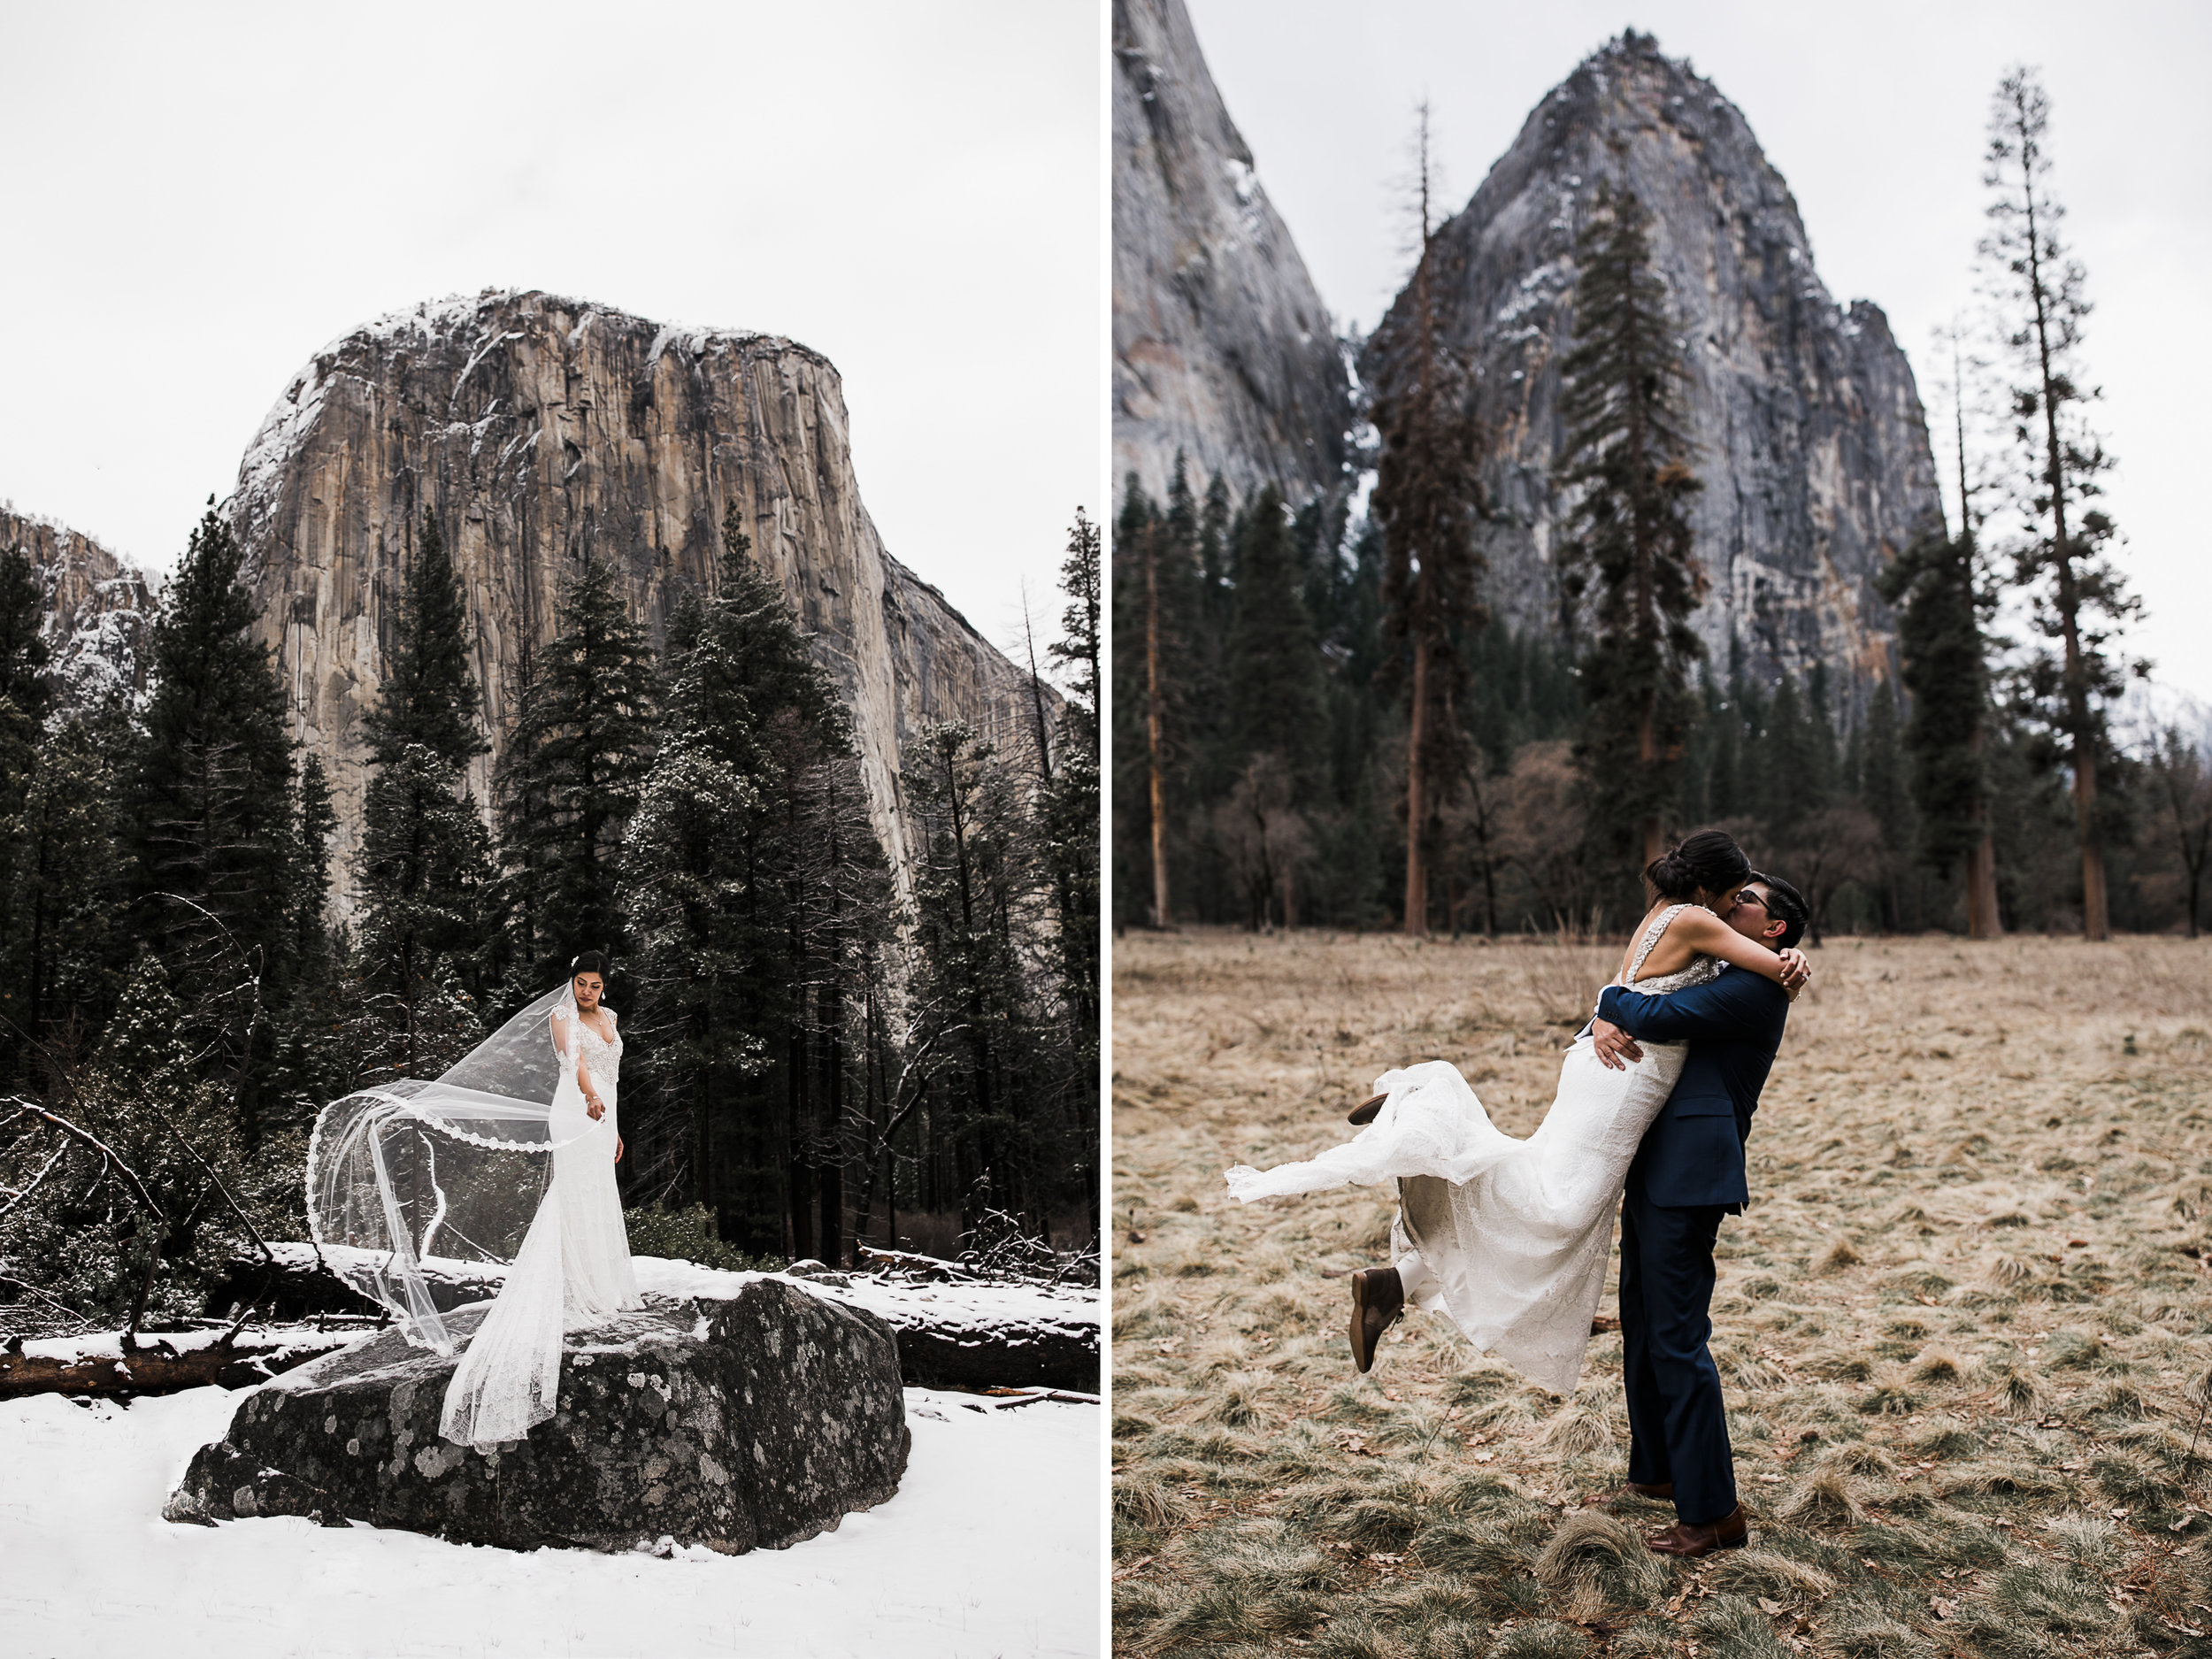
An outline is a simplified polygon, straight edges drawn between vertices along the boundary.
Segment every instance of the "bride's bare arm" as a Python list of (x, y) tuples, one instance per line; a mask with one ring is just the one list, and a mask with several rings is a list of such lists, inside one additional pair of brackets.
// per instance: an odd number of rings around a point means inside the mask
[(1712, 912), (1699, 908), (1686, 910), (1671, 926), (1695, 951), (1763, 975), (1778, 984), (1787, 984), (1786, 964), (1774, 950), (1741, 934)]

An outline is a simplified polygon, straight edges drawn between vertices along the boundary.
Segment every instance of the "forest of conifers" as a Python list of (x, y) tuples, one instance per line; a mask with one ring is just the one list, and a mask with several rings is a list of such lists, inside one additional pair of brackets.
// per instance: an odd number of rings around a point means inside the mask
[(0, 1297), (19, 1325), (192, 1312), (250, 1237), (303, 1237), (300, 1187), (306, 1137), (319, 1106), (369, 1084), (439, 1072), (594, 949), (611, 957), (607, 999), (623, 1020), (622, 1182), (634, 1251), (720, 1261), (849, 1258), (855, 1241), (1089, 1246), (1097, 1239), (1099, 536), (1079, 512), (1064, 557), (1062, 634), (1048, 649), (1065, 692), (1033, 686), (1004, 742), (952, 724), (913, 733), (901, 759), (912, 865), (902, 884), (877, 841), (841, 699), (732, 516), (714, 582), (680, 599), (659, 650), (625, 604), (610, 560), (588, 561), (565, 583), (553, 639), (524, 658), (488, 804), (468, 788), (469, 762), (489, 749), (460, 585), (434, 513), (413, 527), (402, 599), (385, 626), (385, 676), (367, 722), (371, 764), (347, 924), (333, 926), (332, 797), (318, 758), (299, 746), (229, 525), (211, 509), (163, 594), (143, 698), (63, 709), (47, 671), (39, 585), (20, 550), (0, 549)]
[(1709, 824), (1732, 830), (1756, 864), (1800, 886), (1822, 931), (2186, 930), (2203, 926), (2212, 836), (2212, 732), (2199, 723), (2124, 730), (2115, 717), (2144, 670), (2127, 648), (2137, 616), (2102, 484), (2112, 465), (2092, 419), (2099, 395), (2082, 365), (2085, 273), (2057, 237), (2042, 88), (2026, 70), (2003, 81), (1990, 110), (1981, 362), (1955, 356), (1955, 523), (1932, 512), (1876, 581), (1895, 622), (1895, 652), (1870, 684), (1835, 685), (1824, 665), (1767, 681), (1748, 674), (1739, 646), (1715, 659), (1693, 622), (1719, 575), (1701, 564), (1686, 505), (1705, 485), (1682, 394), (1689, 377), (1676, 303), (1652, 250), (1650, 213), (1627, 187), (1601, 182), (1576, 237), (1571, 348), (1561, 356), (1554, 553), (1559, 627), (1516, 633), (1492, 614), (1480, 544), (1486, 442), (1471, 365), (1451, 349), (1424, 163), (1419, 254), (1405, 293), (1361, 353), (1373, 433), (1371, 497), (1355, 518), (1346, 482), (1296, 504), (1268, 485), (1243, 502), (1178, 463), (1165, 501), (1151, 500), (1130, 474), (1114, 534), (1113, 890), (1116, 927), (1194, 922), (1542, 934), (1624, 929), (1646, 903), (1636, 873), (1674, 836)]

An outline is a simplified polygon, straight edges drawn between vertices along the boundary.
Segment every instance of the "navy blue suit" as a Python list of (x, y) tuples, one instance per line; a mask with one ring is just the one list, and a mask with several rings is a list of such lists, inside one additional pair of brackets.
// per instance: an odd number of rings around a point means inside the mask
[(1732, 1512), (1738, 1502), (1719, 1378), (1709, 1351), (1714, 1248), (1721, 1215), (1748, 1202), (1743, 1146), (1781, 1038), (1790, 1002), (1786, 992), (1762, 975), (1733, 968), (1709, 984), (1658, 996), (1610, 986), (1601, 995), (1598, 1015), (1640, 1040), (1691, 1043), (1678, 1083), (1646, 1134), (1628, 1172), (1622, 1212), (1620, 1303), (1626, 1397), (1632, 1432), (1628, 1479), (1639, 1484), (1672, 1483), (1678, 1516), (1690, 1524), (1710, 1524)]

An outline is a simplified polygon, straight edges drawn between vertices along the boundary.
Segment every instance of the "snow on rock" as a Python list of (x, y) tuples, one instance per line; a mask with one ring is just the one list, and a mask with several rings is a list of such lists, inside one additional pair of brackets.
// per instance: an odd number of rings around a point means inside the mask
[(222, 1434), (238, 1395), (208, 1387), (121, 1406), (46, 1396), (0, 1404), (0, 1624), (13, 1651), (90, 1659), (235, 1659), (242, 1654), (343, 1659), (458, 1659), (490, 1655), (741, 1653), (828, 1659), (864, 1653), (964, 1659), (1002, 1654), (1075, 1655), (1100, 1653), (1101, 1414), (1096, 1408), (1044, 1402), (1002, 1413), (964, 1409), (984, 1402), (906, 1390), (912, 1455), (897, 1496), (792, 1549), (725, 1557), (700, 1548), (611, 1555), (567, 1550), (525, 1552), (457, 1545), (414, 1532), (285, 1518), (209, 1528), (164, 1524), (160, 1506), (199, 1447)]
[(58, 704), (65, 714), (89, 710), (117, 697), (132, 706), (142, 705), (150, 685), (146, 639), (157, 610), (151, 579), (97, 541), (50, 518), (20, 512), (0, 502), (0, 550), (21, 549), (42, 592), (42, 636), (50, 653), (49, 671), (59, 687)]

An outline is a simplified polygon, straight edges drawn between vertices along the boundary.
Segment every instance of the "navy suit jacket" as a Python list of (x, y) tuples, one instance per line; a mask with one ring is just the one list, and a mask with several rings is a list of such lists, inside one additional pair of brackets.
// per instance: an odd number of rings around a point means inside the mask
[(1674, 1090), (1650, 1126), (1631, 1166), (1629, 1182), (1641, 1181), (1648, 1202), (1663, 1207), (1740, 1206), (1748, 1202), (1744, 1149), (1759, 1098), (1781, 1040), (1790, 1003), (1786, 992), (1763, 975), (1734, 968), (1710, 983), (1666, 995), (1645, 995), (1616, 985), (1604, 988), (1598, 1015), (1640, 1040), (1690, 1042), (1689, 1054)]

